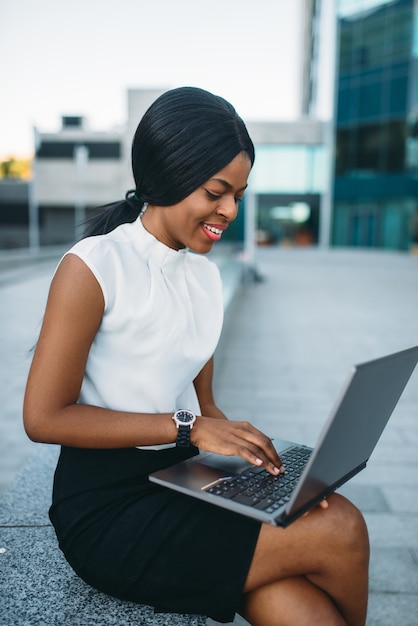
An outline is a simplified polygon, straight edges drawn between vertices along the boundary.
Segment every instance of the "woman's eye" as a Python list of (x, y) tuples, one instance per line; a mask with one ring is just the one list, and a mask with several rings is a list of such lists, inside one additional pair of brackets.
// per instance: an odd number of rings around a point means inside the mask
[(213, 200), (218, 200), (222, 197), (221, 196), (220, 194), (216, 194), (209, 191), (210, 190), (205, 190), (209, 198)]

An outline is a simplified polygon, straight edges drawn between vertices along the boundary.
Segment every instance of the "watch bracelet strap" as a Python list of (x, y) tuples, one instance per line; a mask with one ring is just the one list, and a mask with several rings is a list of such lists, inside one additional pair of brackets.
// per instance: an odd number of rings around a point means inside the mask
[(190, 432), (191, 428), (188, 426), (179, 426), (178, 429), (176, 444), (177, 447), (189, 447), (190, 445)]

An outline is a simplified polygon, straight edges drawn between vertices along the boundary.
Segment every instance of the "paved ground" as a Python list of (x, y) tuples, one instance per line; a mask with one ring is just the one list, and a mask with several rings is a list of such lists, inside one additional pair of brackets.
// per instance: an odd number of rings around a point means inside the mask
[[(245, 288), (233, 303), (232, 318), (228, 324), (217, 380), (218, 402), (232, 419), (250, 419), (267, 433), (313, 445), (353, 364), (418, 344), (418, 257), (395, 253), (262, 248), (257, 251), (257, 267), (265, 280)], [(367, 626), (387, 626), (397, 623), (407, 626), (416, 626), (418, 611), (418, 372), (415, 372), (366, 470), (352, 480), (343, 490), (362, 508), (368, 524), (372, 547), (370, 608)], [(2, 360), (0, 364), (0, 380), (3, 393), (3, 407), (0, 413), (0, 490), (8, 484), (35, 446), (26, 440), (21, 425), (21, 403), (27, 369), (29, 364), (28, 352), (35, 341), (53, 265), (32, 268), (27, 272), (0, 274)]]
[(35, 343), (42, 319), (49, 283), (55, 266), (54, 262), (0, 272), (0, 350), (1, 354), (0, 367), (0, 385), (3, 395), (0, 413), (0, 493), (10, 483), (35, 445), (28, 440), (24, 432), (21, 419), (23, 395), (27, 374), (31, 359), (31, 351)]

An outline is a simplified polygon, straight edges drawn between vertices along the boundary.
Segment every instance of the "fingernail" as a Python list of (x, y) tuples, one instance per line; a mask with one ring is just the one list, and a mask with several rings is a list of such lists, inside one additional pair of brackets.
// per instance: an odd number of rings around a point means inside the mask
[(257, 464), (255, 465), (262, 465), (263, 461), (261, 459), (257, 458), (255, 463)]
[(283, 464), (280, 468), (280, 473), (284, 473), (285, 471), (285, 467)]

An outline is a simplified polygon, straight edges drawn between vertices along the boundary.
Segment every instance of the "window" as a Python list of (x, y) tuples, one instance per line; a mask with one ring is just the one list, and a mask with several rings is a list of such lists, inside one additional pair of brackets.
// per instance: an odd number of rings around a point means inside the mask
[(73, 159), (76, 146), (82, 145), (87, 147), (89, 159), (119, 159), (121, 156), (121, 143), (117, 141), (98, 142), (88, 141), (83, 142), (71, 141), (42, 141), (38, 149), (36, 155), (38, 159)]

